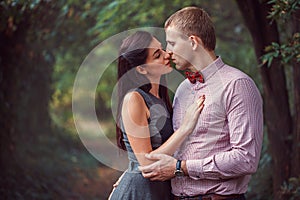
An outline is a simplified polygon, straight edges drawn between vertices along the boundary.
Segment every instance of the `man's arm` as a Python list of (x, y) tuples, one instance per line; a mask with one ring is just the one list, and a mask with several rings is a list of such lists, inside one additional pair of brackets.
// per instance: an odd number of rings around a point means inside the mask
[(257, 169), (258, 163), (259, 162), (263, 136), (263, 117), (262, 100), (259, 92), (253, 81), (249, 79), (240, 79), (231, 83), (231, 88), (227, 93), (224, 100), (226, 107), (227, 116), (231, 149), (225, 152), (221, 152), (203, 159), (195, 160), (187, 160), (186, 165), (190, 177), (194, 179), (224, 179), (236, 177), (254, 173)]
[(171, 156), (164, 154), (146, 154), (145, 157), (153, 162), (152, 164), (145, 166), (140, 166), (139, 169), (142, 173), (145, 178), (149, 178), (151, 180), (158, 180), (163, 181), (168, 180), (176, 176), (174, 174), (176, 168), (176, 164), (177, 160)]

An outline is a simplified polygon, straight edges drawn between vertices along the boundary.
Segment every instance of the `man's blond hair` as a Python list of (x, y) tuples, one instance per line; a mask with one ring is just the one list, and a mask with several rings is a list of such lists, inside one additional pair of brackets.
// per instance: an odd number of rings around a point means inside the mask
[(172, 27), (173, 27), (185, 35), (188, 36), (194, 35), (199, 37), (202, 41), (205, 48), (210, 51), (215, 50), (216, 43), (216, 39), (214, 26), (210, 17), (207, 13), (207, 12), (200, 8), (196, 7), (186, 7), (171, 15), (166, 21), (165, 24), (165, 28)]

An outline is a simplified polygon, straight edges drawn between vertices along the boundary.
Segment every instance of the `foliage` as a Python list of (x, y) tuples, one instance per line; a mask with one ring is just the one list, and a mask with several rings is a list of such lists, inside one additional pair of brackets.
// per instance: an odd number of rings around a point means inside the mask
[[(281, 44), (274, 42), (270, 45), (266, 46), (265, 49), (266, 54), (262, 58), (262, 64), (267, 63), (267, 66), (270, 66), (274, 58), (279, 58), (284, 65), (292, 62), (293, 58), (296, 62), (300, 62), (300, 33), (294, 33), (292, 36)], [(287, 30), (287, 22), (291, 17), (294, 12), (300, 8), (300, 0), (270, 0), (268, 4), (272, 4), (272, 8), (268, 16), (268, 18), (279, 21), (283, 21), (284, 26), (284, 30)]]
[(97, 15), (97, 22), (96, 26), (91, 28), (90, 31), (91, 34), (96, 35), (102, 40), (103, 40), (113, 35), (126, 30), (141, 27), (153, 26), (154, 27), (163, 27), (163, 23), (167, 16), (171, 14), (175, 10), (177, 10), (183, 6), (192, 4), (192, 1), (185, 1), (184, 3), (178, 0), (172, 1), (163, 1), (156, 0), (140, 2), (141, 1), (134, 1), (121, 0), (117, 1), (107, 1), (104, 5), (101, 10)]
[[(82, 7), (83, 3), (76, 0), (55, 1), (41, 0), (6, 0), (0, 2), (0, 66), (1, 131), (0, 129), (1, 166), (0, 195), (2, 199), (92, 199), (93, 194), (86, 193), (84, 197), (75, 185), (84, 181), (88, 175), (90, 181), (100, 182), (97, 172), (99, 165), (84, 148), (77, 137), (71, 134), (64, 129), (57, 129), (50, 126), (48, 114), (48, 106), (51, 95), (54, 89), (55, 98), (54, 105), (63, 108), (64, 114), (71, 111), (68, 101), (71, 97), (70, 91), (76, 69), (82, 61), (83, 56), (89, 51), (90, 44), (86, 42), (88, 37), (86, 33), (87, 27), (91, 27), (94, 21), (88, 21), (86, 16), (80, 15), (88, 8)], [(61, 64), (55, 69), (56, 73), (52, 78), (53, 66), (55, 62)], [(98, 198), (105, 198), (105, 194), (98, 194)], [(49, 85), (55, 80), (52, 91)]]
[(283, 199), (296, 200), (300, 198), (300, 176), (298, 177), (293, 177), (289, 178), (288, 182), (285, 182), (281, 188), (280, 193), (280, 195)]
[(272, 42), (272, 44), (266, 47), (265, 50), (267, 52), (262, 58), (262, 64), (268, 63), (267, 64), (268, 68), (270, 66), (274, 58), (278, 58), (281, 60), (282, 64), (290, 64), (293, 59), (297, 61), (295, 62), (300, 62), (300, 33), (295, 33), (291, 39), (286, 43), (282, 44), (281, 45), (275, 42)]
[(28, 10), (32, 10), (31, 11), (35, 10), (40, 2), (39, 0), (35, 1), (17, 1), (5, 0), (0, 2), (1, 10), (2, 11), (1, 15), (2, 15), (0, 23), (0, 30), (1, 32), (5, 30), (7, 28), (6, 25), (14, 31), (17, 29), (17, 25), (22, 21), (23, 17)]
[(272, 4), (271, 12), (269, 14), (268, 18), (279, 20), (283, 20), (285, 21), (289, 19), (291, 15), (295, 12), (295, 10), (299, 9), (300, 5), (300, 1), (298, 0), (269, 0), (268, 4)]

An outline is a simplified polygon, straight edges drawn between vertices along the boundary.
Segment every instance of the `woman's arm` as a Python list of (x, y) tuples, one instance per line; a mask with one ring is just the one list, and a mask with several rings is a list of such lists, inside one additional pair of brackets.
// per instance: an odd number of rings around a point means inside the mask
[(153, 151), (151, 144), (150, 138), (150, 134), (148, 124), (148, 120), (150, 113), (141, 95), (137, 92), (131, 92), (125, 96), (122, 108), (122, 117), (124, 125), (125, 131), (131, 146), (141, 166), (145, 165), (150, 164), (150, 161), (145, 158), (145, 154), (150, 153), (164, 153), (170, 155), (172, 155), (178, 147), (179, 147), (186, 137), (186, 136), (192, 132), (198, 119), (199, 115), (205, 105), (203, 103), (206, 97), (202, 96), (194, 103), (189, 107), (187, 111), (183, 122), (180, 128), (161, 146), (157, 149)]

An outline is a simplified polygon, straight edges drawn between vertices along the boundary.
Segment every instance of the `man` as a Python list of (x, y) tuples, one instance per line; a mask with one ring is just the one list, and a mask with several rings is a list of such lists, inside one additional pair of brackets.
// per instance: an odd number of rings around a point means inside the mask
[(194, 131), (182, 145), (173, 157), (162, 154), (146, 154), (147, 158), (155, 162), (147, 166), (140, 167), (144, 177), (153, 180), (165, 180), (172, 179), (172, 192), (176, 199), (243, 199), (251, 176), (257, 169), (260, 156), (263, 134), (262, 100), (259, 92), (252, 79), (239, 70), (224, 64), (221, 58), (216, 56), (214, 52), (216, 41), (213, 23), (205, 11), (196, 7), (187, 7), (176, 12), (166, 21), (165, 26), (168, 52), (173, 53), (173, 61), (179, 70), (186, 70), (188, 78), (181, 83), (176, 92), (173, 104), (174, 108), (173, 121), (174, 130), (178, 129), (182, 121), (186, 108), (203, 93), (206, 97), (205, 105)]

